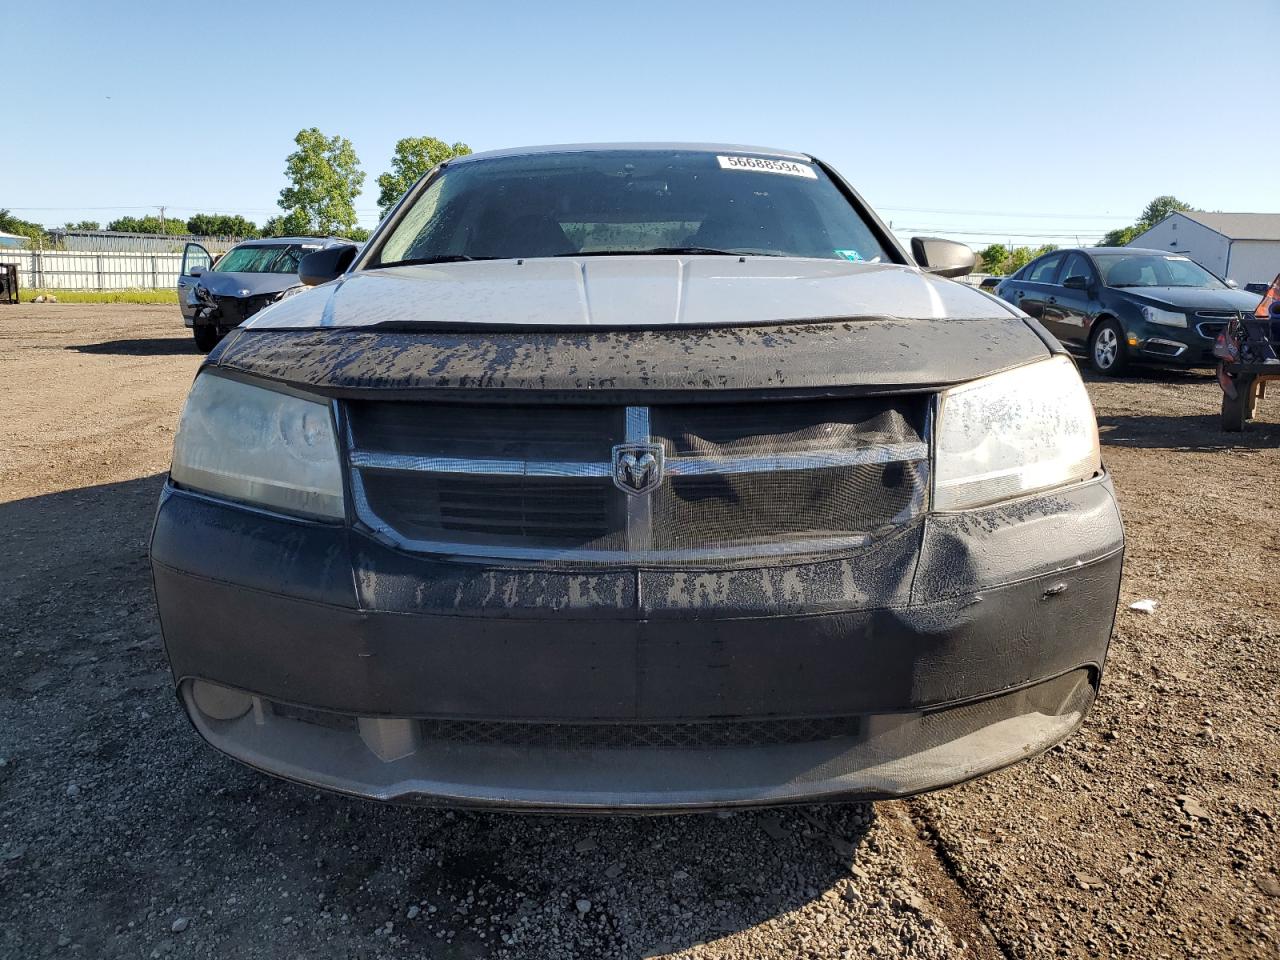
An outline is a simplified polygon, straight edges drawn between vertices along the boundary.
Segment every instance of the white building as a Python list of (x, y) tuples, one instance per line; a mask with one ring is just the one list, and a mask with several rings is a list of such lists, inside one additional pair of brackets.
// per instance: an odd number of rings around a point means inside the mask
[(1173, 213), (1133, 239), (1128, 246), (1167, 250), (1188, 256), (1215, 274), (1236, 281), (1242, 288), (1249, 284), (1270, 284), (1280, 272), (1280, 214), (1242, 213), (1215, 213), (1191, 211)]

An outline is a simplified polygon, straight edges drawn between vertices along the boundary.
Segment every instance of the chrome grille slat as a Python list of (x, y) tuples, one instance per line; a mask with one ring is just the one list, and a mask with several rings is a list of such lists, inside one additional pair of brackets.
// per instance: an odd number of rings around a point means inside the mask
[[(344, 434), (353, 504), (364, 525), (400, 548), (418, 552), (520, 561), (669, 564), (827, 553), (864, 546), (871, 538), (919, 517), (927, 506), (929, 454), (928, 398), (921, 396), (669, 406), (515, 407), (356, 400), (345, 403)], [(616, 485), (610, 450), (622, 444), (659, 447), (661, 481), (653, 491), (638, 493)]]
[[(782, 454), (766, 456), (706, 457), (678, 457), (665, 459), (665, 473), (674, 476), (688, 476), (824, 469), (838, 467), (922, 460), (928, 456), (927, 443), (917, 443), (869, 445), (852, 450)], [(349, 455), (350, 465), (358, 468), (429, 473), (537, 477), (611, 477), (612, 465), (606, 462), (539, 461), (427, 457), (352, 450)]]
[(370, 452), (354, 450), (349, 453), (350, 465), (360, 468), (409, 472), (527, 477), (609, 477), (613, 474), (611, 464), (604, 462), (545, 461), (449, 458)]

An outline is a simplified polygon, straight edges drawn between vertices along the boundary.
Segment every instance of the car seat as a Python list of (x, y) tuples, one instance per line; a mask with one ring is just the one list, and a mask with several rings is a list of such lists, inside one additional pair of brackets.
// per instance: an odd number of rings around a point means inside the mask
[(1143, 276), (1143, 265), (1141, 259), (1122, 260), (1112, 268), (1107, 278), (1108, 286), (1146, 285)]
[(477, 228), (467, 246), (467, 254), (474, 257), (491, 258), (546, 257), (568, 255), (578, 252), (554, 217), (543, 213), (528, 213), (510, 217), (501, 209), (490, 209), (481, 216)]

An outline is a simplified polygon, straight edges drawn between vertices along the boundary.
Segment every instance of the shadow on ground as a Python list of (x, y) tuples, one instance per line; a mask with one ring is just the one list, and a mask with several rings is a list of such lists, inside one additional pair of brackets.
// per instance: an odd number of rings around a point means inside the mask
[[(875, 815), (867, 804), (767, 812), (651, 818), (522, 816), (386, 806), (325, 795), (265, 777), (230, 761), (198, 741), (175, 700), (153, 608), (145, 543), (163, 475), (86, 488), (0, 505), (0, 631), (7, 635), (0, 691), (0, 956), (44, 956), (58, 944), (93, 957), (162, 955), (173, 950), (219, 956), (370, 955), (388, 950), (443, 957), (627, 956), (676, 950), (755, 926), (819, 898), (851, 874)], [(189, 921), (180, 936), (170, 929), (179, 916)]]
[(1131, 415), (1102, 415), (1098, 417), (1101, 443), (1105, 446), (1118, 446), (1198, 452), (1251, 449), (1274, 449), (1280, 445), (1280, 423), (1269, 421), (1253, 421), (1240, 433), (1224, 432), (1218, 415), (1159, 416), (1135, 414)]
[(89, 344), (70, 345), (64, 349), (89, 354), (132, 356), (193, 355), (198, 352), (191, 338), (169, 337), (112, 340)]
[(1103, 375), (1091, 369), (1085, 359), (1077, 357), (1083, 379), (1088, 383), (1103, 383), (1118, 384), (1128, 382), (1142, 383), (1181, 384), (1198, 384), (1215, 380), (1215, 373), (1211, 367), (1184, 368), (1137, 365), (1130, 366), (1123, 375), (1118, 377)]

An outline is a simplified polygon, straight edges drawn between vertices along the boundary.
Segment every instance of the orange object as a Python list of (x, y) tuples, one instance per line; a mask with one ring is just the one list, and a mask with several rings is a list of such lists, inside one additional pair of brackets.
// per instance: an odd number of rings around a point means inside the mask
[(1278, 275), (1255, 310), (1255, 316), (1259, 319), (1269, 319), (1274, 314), (1280, 315), (1280, 275)]

